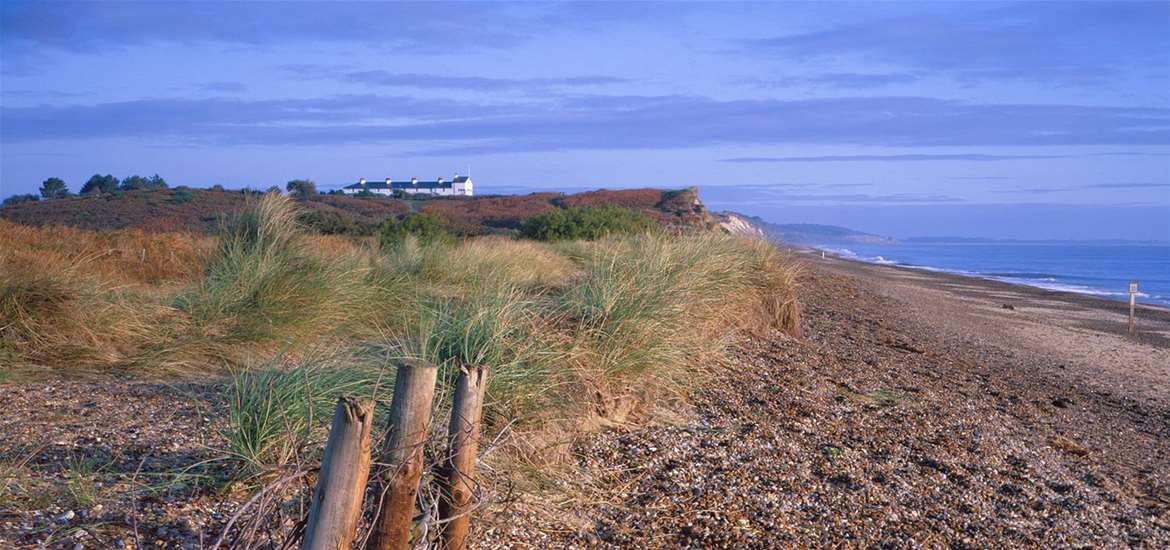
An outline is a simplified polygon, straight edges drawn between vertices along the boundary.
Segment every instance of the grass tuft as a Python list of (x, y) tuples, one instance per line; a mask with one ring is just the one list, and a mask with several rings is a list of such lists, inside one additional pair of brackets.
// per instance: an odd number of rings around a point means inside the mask
[(232, 373), (226, 396), (228, 422), (225, 434), (230, 455), (240, 466), (242, 476), (258, 475), (301, 461), (322, 439), (338, 399), (343, 395), (373, 397), (379, 387), (393, 384), (392, 380), (379, 382), (379, 371), (354, 363), (354, 358), (346, 355), (328, 354), (303, 360), (290, 366), (273, 363)]
[(308, 238), (298, 224), (295, 204), (287, 198), (273, 193), (247, 205), (242, 212), (224, 225), (204, 279), (196, 290), (178, 299), (178, 307), (191, 315), (208, 336), (221, 343), (260, 342), (294, 342), (300, 338), (329, 334), (352, 321), (360, 320), (368, 305), (364, 269), (358, 259), (346, 256), (327, 258), (314, 254)]

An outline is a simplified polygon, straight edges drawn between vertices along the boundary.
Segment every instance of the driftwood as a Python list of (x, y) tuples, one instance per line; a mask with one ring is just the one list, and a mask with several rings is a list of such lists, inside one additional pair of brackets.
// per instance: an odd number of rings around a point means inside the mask
[(342, 396), (337, 405), (315, 490), (301, 550), (348, 550), (351, 546), (361, 511), (371, 462), (370, 435), (373, 422), (373, 402), (367, 399), (352, 399)]
[(443, 533), (444, 549), (459, 550), (464, 548), (469, 526), (473, 497), (475, 493), (474, 473), (481, 428), (482, 411), (488, 371), (487, 367), (467, 367), (462, 369), (456, 388), (449, 429), (449, 456), (443, 472), (443, 478), (445, 491), (440, 502), (440, 516), (443, 521)]
[(376, 550), (403, 550), (409, 548), (412, 522), (416, 506), (415, 500), (423, 467), (423, 452), (428, 430), (437, 373), (437, 367), (430, 363), (405, 364), (398, 368), (391, 408), (388, 431), (382, 452), (382, 460), (388, 467), (382, 479), (385, 494), (366, 548)]

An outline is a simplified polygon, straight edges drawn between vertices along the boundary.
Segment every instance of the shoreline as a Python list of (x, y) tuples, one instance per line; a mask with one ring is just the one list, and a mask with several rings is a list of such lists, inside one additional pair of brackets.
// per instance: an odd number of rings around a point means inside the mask
[[(887, 260), (883, 262), (866, 260), (859, 256), (851, 257), (839, 252), (840, 248), (818, 248), (813, 245), (796, 245), (784, 243), (776, 243), (782, 247), (798, 253), (814, 254), (824, 252), (827, 257), (832, 257), (844, 261), (850, 261), (868, 265), (883, 266), (981, 280), (1025, 287), (1050, 292), (1097, 298), (1109, 302), (1123, 304), (1128, 308), (1128, 297), (1124, 292), (1082, 285), (1055, 283), (1060, 289), (1035, 283), (1030, 283), (1025, 279), (1015, 279), (1008, 277), (999, 277), (924, 265), (915, 265)], [(1162, 301), (1143, 301), (1143, 297), (1150, 297), (1139, 289), (1137, 307), (1148, 307), (1170, 312), (1170, 302)], [(1077, 286), (1082, 287), (1083, 291), (1072, 289)]]
[[(779, 244), (782, 248), (791, 251), (795, 257), (804, 259), (814, 257), (817, 261), (822, 260), (817, 255), (821, 252), (826, 253), (824, 258), (878, 268), (887, 268), (922, 274), (936, 275), (940, 277), (966, 281), (976, 284), (986, 283), (1027, 292), (1033, 292), (1046, 297), (1062, 297), (1070, 300), (1079, 301), (1083, 299), (1086, 305), (1094, 305), (1111, 309), (1123, 310), (1128, 316), (1128, 300), (1123, 298), (1110, 298), (1108, 295), (1049, 288), (1020, 281), (1012, 281), (978, 274), (958, 273), (940, 268), (892, 263), (883, 263), (868, 261), (858, 258), (853, 258), (825, 249), (797, 245)], [(1159, 314), (1165, 314), (1170, 321), (1170, 306), (1159, 303), (1143, 302), (1139, 299), (1135, 305), (1138, 310), (1146, 309)]]

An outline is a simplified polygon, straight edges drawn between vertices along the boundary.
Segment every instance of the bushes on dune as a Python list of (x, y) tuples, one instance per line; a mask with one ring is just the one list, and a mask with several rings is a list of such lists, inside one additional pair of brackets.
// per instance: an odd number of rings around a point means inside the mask
[(525, 220), (520, 227), (520, 234), (525, 237), (545, 241), (574, 240), (592, 240), (607, 236), (627, 235), (649, 231), (657, 227), (654, 221), (645, 215), (635, 211), (611, 206), (603, 207), (574, 207), (552, 210)]
[(399, 247), (408, 237), (412, 237), (424, 246), (436, 243), (449, 244), (455, 239), (446, 228), (444, 221), (438, 216), (427, 213), (415, 213), (407, 215), (400, 219), (392, 218), (383, 223), (379, 238), (379, 242), (383, 249), (393, 249)]

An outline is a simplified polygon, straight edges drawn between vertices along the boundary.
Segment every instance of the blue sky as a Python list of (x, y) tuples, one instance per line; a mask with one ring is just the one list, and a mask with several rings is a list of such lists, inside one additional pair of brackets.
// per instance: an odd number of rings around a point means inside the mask
[(999, 237), (1170, 239), (1170, 3), (667, 3), (225, 3), (28, 3), (5, 0), (0, 7), (0, 195), (33, 192), (47, 176), (63, 177), (75, 192), (91, 173), (160, 174), (173, 184), (265, 187), (305, 176), (327, 189), (365, 178), (446, 176), (472, 168), (479, 192), (698, 185), (707, 205), (759, 215), (773, 221), (833, 223), (896, 236), (951, 235)]

